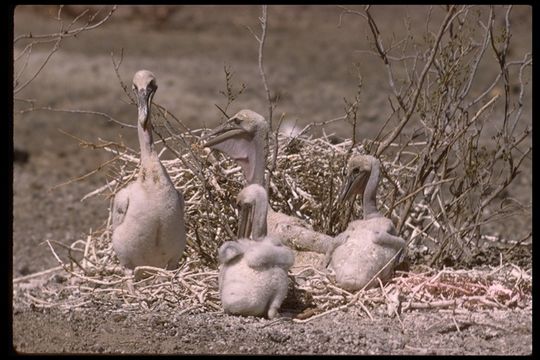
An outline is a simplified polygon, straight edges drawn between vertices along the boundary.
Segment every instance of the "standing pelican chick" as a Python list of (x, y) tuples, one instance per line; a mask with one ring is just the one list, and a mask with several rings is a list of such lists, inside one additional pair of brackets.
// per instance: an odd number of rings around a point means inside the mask
[[(229, 156), (241, 166), (248, 184), (258, 184), (265, 187), (264, 173), (267, 154), (265, 143), (267, 134), (269, 130), (268, 125), (264, 117), (253, 111), (245, 109), (238, 112), (222, 125), (217, 127), (204, 137), (208, 139), (204, 146), (217, 150)], [(306, 223), (298, 218), (274, 211), (269, 207), (267, 214), (268, 232), (281, 238), (282, 243), (296, 250), (317, 252), (324, 255), (333, 239), (332, 237), (315, 231)]]
[(266, 214), (268, 203), (266, 191), (261, 185), (251, 184), (242, 190), (237, 197), (237, 202), (239, 210), (238, 241), (226, 241), (219, 249), (218, 254), (220, 264), (219, 279), (219, 291), (222, 304), (225, 312), (230, 314), (248, 316), (267, 316), (270, 320), (279, 316), (278, 310), (286, 296), (288, 288), (288, 271), (294, 263), (294, 255), (291, 250), (281, 244), (279, 238), (267, 236), (266, 225)]
[(186, 244), (186, 237), (184, 219), (184, 203), (183, 194), (176, 189), (154, 148), (152, 137), (152, 125), (150, 119), (150, 108), (153, 97), (157, 89), (156, 78), (152, 72), (145, 70), (140, 70), (134, 75), (132, 88), (136, 96), (138, 111), (137, 129), (141, 152), (141, 163), (138, 178), (116, 194), (113, 205), (112, 226), (112, 240), (113, 248), (121, 263), (127, 268), (132, 269), (138, 266), (151, 266), (172, 269), (177, 268)]
[[(385, 217), (377, 210), (376, 201), (376, 192), (379, 179), (380, 163), (375, 157), (368, 155), (353, 155), (349, 160), (347, 166), (347, 173), (337, 203), (347, 200), (358, 193), (363, 193), (363, 209), (364, 219), (351, 222), (345, 231), (336, 236), (327, 254), (326, 259), (330, 269), (334, 271), (337, 284), (347, 290), (358, 290), (364, 287), (368, 288), (377, 285), (377, 277), (384, 281), (388, 280), (397, 262), (398, 252), (403, 252), (406, 243), (403, 239), (397, 236), (395, 228), (391, 220)], [(374, 280), (370, 281), (376, 274), (377, 276)]]

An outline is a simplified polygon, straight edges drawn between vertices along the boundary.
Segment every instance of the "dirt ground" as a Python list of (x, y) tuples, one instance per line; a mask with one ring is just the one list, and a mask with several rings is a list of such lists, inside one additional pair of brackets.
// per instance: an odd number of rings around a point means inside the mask
[[(387, 317), (382, 309), (375, 312), (373, 321), (357, 308), (336, 312), (304, 324), (293, 323), (286, 318), (278, 321), (228, 316), (220, 312), (177, 314), (169, 310), (158, 312), (123, 312), (100, 306), (75, 310), (45, 309), (24, 305), (14, 297), (12, 318), (13, 350), (22, 353), (120, 353), (201, 354), (205, 353), (286, 354), (530, 354), (532, 350), (532, 310), (457, 313), (429, 310), (404, 312), (400, 319)], [(166, 20), (160, 20), (158, 12), (148, 8), (137, 14), (122, 6), (111, 20), (99, 28), (65, 40), (39, 76), (17, 98), (36, 99), (38, 106), (105, 112), (122, 122), (133, 123), (134, 111), (118, 83), (111, 59), (111, 51), (117, 57), (124, 51), (120, 74), (128, 85), (133, 73), (142, 67), (151, 70), (157, 75), (159, 89), (154, 99), (193, 128), (215, 126), (221, 113), (214, 105), (226, 106), (224, 65), (232, 67), (234, 86), (246, 85), (246, 90), (231, 106), (231, 112), (247, 107), (264, 114), (268, 111), (257, 65), (257, 43), (245, 26), (258, 32), (259, 6), (178, 6)], [(81, 147), (78, 141), (65, 133), (93, 142), (99, 139), (123, 141), (134, 149), (138, 147), (135, 132), (98, 116), (46, 111), (14, 114), (13, 209), (13, 279), (55, 267), (57, 263), (44, 241), (51, 240), (69, 244), (103, 225), (107, 219), (109, 200), (97, 197), (81, 202), (83, 196), (105, 184), (106, 173), (98, 172), (80, 181), (61, 186), (55, 186), (93, 171), (112, 157), (107, 152)], [(384, 66), (379, 60), (358, 50), (368, 49), (366, 23), (359, 18), (345, 17), (339, 27), (340, 9), (333, 6), (270, 6), (269, 11), (269, 32), (265, 52), (265, 63), (270, 85), (279, 96), (277, 114), (285, 113), (291, 125), (331, 119), (344, 114), (344, 97), (352, 99), (357, 85), (353, 64), (359, 62), (364, 84), (361, 136), (372, 137), (380, 125), (380, 109), (386, 108), (387, 87)], [(14, 11), (15, 34), (55, 32), (58, 26), (51, 7), (22, 7)], [(424, 26), (427, 8), (420, 6), (390, 7), (381, 5), (372, 11), (388, 34), (402, 30), (404, 16), (408, 15), (413, 26)], [(520, 57), (532, 49), (532, 7), (518, 6), (512, 12), (512, 51)], [(526, 159), (524, 172), (509, 191), (511, 196), (532, 201), (532, 162)], [(500, 224), (502, 237), (511, 237), (522, 226), (531, 228), (530, 220)], [(46, 47), (36, 47), (27, 67), (32, 70), (48, 53)], [(525, 100), (524, 122), (531, 124), (532, 105), (529, 95)], [(347, 137), (351, 130), (342, 126), (325, 130)], [(15, 101), (15, 110), (24, 109), (28, 104)]]

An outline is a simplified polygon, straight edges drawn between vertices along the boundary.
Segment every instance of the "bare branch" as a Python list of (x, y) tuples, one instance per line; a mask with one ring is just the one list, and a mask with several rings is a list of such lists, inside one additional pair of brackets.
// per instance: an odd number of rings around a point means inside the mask
[(456, 6), (451, 6), (440, 28), (433, 46), (430, 52), (430, 56), (420, 76), (420, 79), (418, 83), (417, 88), (413, 96), (413, 100), (404, 117), (382, 144), (380, 144), (376, 152), (376, 156), (380, 156), (382, 153), (395, 139), (400, 133), (405, 125), (407, 124), (415, 110), (416, 106), (426, 75), (434, 60), (438, 50), (441, 39), (448, 25), (455, 17), (459, 12), (456, 13)]
[(255, 38), (259, 44), (258, 51), (258, 61), (259, 71), (263, 84), (265, 91), (268, 104), (268, 122), (270, 127), (270, 131), (272, 131), (272, 121), (273, 109), (275, 105), (272, 99), (267, 80), (265, 72), (263, 63), (264, 57), (264, 48), (267, 32), (268, 17), (267, 14), (267, 5), (262, 5), (262, 14), (259, 20), (261, 27), (261, 35), (257, 36), (248, 26), (248, 29)]
[(136, 126), (119, 121), (107, 114), (102, 112), (92, 111), (88, 110), (68, 109), (56, 109), (49, 106), (43, 107), (33, 107), (25, 109), (18, 111), (18, 113), (23, 114), (30, 112), (37, 111), (43, 111), (61, 112), (79, 114), (95, 115), (100, 116), (105, 118), (109, 121), (113, 122), (123, 127), (132, 128), (136, 128)]
[[(92, 30), (100, 26), (106, 22), (112, 15), (117, 9), (117, 5), (114, 5), (105, 17), (91, 26), (90, 24), (94, 19), (98, 13), (97, 11), (83, 26), (78, 28), (70, 30), (65, 30), (57, 33), (37, 35), (31, 34), (24, 34), (17, 36), (14, 40), (14, 44), (20, 40), (25, 39), (40, 39), (61, 38), (74, 36), (84, 31)], [(70, 26), (74, 24), (77, 20), (88, 12), (88, 9), (86, 9), (73, 20)], [(60, 15), (61, 7), (58, 13), (58, 20), (61, 20)]]
[[(117, 8), (115, 4), (108, 13), (99, 21), (94, 24), (90, 25), (98, 15), (99, 11), (93, 14), (83, 26), (73, 29), (71, 29), (79, 19), (85, 15), (90, 10), (86, 9), (72, 20), (70, 24), (65, 29), (61, 17), (62, 6), (60, 6), (57, 15), (57, 19), (60, 24), (60, 31), (57, 33), (37, 35), (30, 33), (17, 36), (14, 40), (14, 44), (23, 39), (29, 39), (33, 40), (30, 44), (26, 45), (22, 52), (19, 56), (15, 57), (14, 62), (17, 62), (22, 54), (27, 53), (26, 59), (18, 73), (14, 78), (14, 88), (13, 93), (16, 94), (20, 92), (30, 84), (43, 70), (55, 52), (58, 50), (62, 40), (68, 37), (73, 37), (83, 32), (95, 29), (108, 21)], [(26, 81), (19, 85), (20, 80), (27, 66), (32, 48), (36, 43), (53, 42), (53, 46), (45, 58), (38, 67), (36, 71)]]

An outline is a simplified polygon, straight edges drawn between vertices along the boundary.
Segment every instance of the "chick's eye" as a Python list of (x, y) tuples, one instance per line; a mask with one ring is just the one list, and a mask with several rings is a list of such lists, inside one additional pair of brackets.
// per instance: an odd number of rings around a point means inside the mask
[(357, 174), (361, 171), (360, 170), (359, 168), (353, 168), (351, 173), (354, 175), (359, 175)]

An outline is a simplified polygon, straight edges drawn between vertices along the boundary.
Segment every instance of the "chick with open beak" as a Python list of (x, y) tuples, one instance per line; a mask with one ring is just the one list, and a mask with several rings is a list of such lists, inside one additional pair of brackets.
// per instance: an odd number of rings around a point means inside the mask
[(253, 111), (245, 109), (240, 111), (201, 139), (206, 141), (204, 146), (217, 150), (229, 156), (241, 166), (248, 184), (255, 183), (264, 186), (264, 169), (266, 158), (265, 136), (268, 131), (268, 125), (264, 118), (259, 114)]

